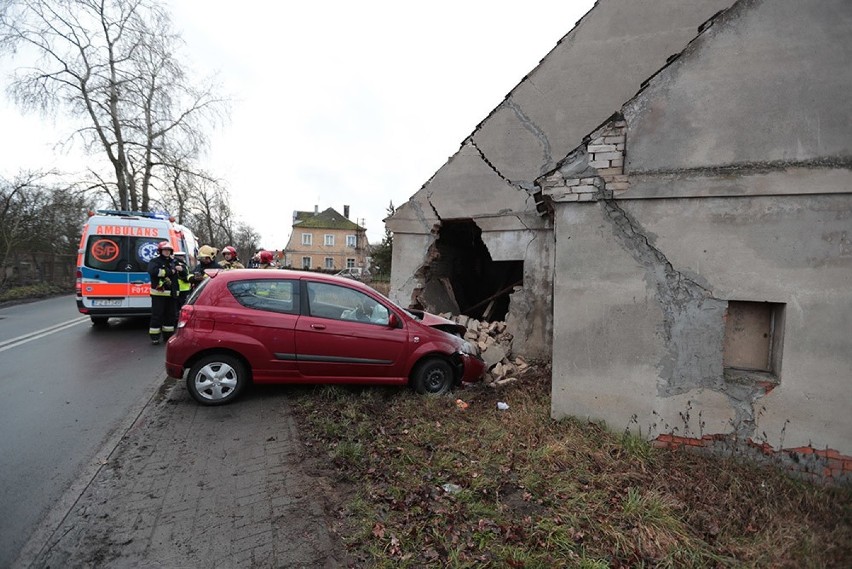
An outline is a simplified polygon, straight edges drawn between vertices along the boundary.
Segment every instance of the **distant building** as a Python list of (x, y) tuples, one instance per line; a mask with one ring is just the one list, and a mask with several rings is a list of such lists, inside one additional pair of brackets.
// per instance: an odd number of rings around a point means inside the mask
[(320, 212), (317, 205), (313, 211), (294, 211), (291, 236), (283, 253), (283, 265), (287, 267), (307, 269), (340, 270), (347, 268), (367, 268), (369, 259), (369, 246), (366, 234), (366, 228), (349, 219), (349, 206), (345, 204), (343, 216), (332, 207)]

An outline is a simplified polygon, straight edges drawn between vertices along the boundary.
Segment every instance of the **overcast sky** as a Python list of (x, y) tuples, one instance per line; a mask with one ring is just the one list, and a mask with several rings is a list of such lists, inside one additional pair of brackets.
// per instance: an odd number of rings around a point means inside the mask
[[(218, 74), (220, 84), (233, 101), (229, 122), (213, 132), (205, 165), (228, 186), (236, 214), (262, 234), (262, 247), (283, 249), (290, 234), (293, 211), (350, 207), (350, 218), (365, 225), (371, 244), (383, 238), (387, 204), (401, 205), (441, 167), (479, 123), (520, 82), (593, 5), (594, 0), (468, 0), (413, 2), (394, 0), (332, 0), (312, 2), (274, 2), (270, 0), (170, 0), (175, 27), (184, 33), (187, 63), (199, 75)], [(4, 95), (0, 111), (0, 175), (11, 177), (21, 168), (75, 168), (80, 156), (56, 154), (53, 143), (62, 135), (62, 125), (38, 116), (21, 116)]]

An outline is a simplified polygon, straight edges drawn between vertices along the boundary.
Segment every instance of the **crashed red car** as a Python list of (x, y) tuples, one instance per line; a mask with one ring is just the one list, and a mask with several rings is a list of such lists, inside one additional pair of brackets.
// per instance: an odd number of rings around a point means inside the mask
[(204, 405), (220, 405), (235, 399), (248, 383), (321, 383), (399, 385), (409, 384), (420, 394), (443, 394), (462, 381), (474, 381), (482, 377), (484, 364), (473, 345), (463, 339), (464, 326), (428, 313), (403, 309), (373, 289), (355, 280), (301, 271), (244, 269), (214, 272), (195, 291), (180, 312), (176, 333), (166, 342), (166, 371), (170, 377), (183, 378), (192, 397)]

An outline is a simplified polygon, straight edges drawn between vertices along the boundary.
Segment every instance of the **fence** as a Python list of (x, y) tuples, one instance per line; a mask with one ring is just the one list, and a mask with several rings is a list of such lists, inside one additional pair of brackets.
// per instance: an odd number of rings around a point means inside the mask
[(62, 254), (31, 252), (10, 252), (0, 268), (0, 289), (6, 289), (37, 284), (51, 284), (61, 286), (73, 291), (76, 275), (76, 256), (72, 254)]

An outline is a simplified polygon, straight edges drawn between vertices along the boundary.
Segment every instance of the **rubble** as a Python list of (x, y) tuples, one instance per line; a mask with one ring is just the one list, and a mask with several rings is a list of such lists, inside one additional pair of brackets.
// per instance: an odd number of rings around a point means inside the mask
[(477, 348), (480, 355), (486, 364), (486, 371), (483, 382), (490, 387), (500, 387), (516, 382), (530, 367), (523, 357), (512, 353), (512, 345), (513, 337), (505, 321), (480, 321), (465, 315), (454, 315), (450, 313), (445, 313), (440, 316), (460, 324), (468, 328), (463, 337)]

